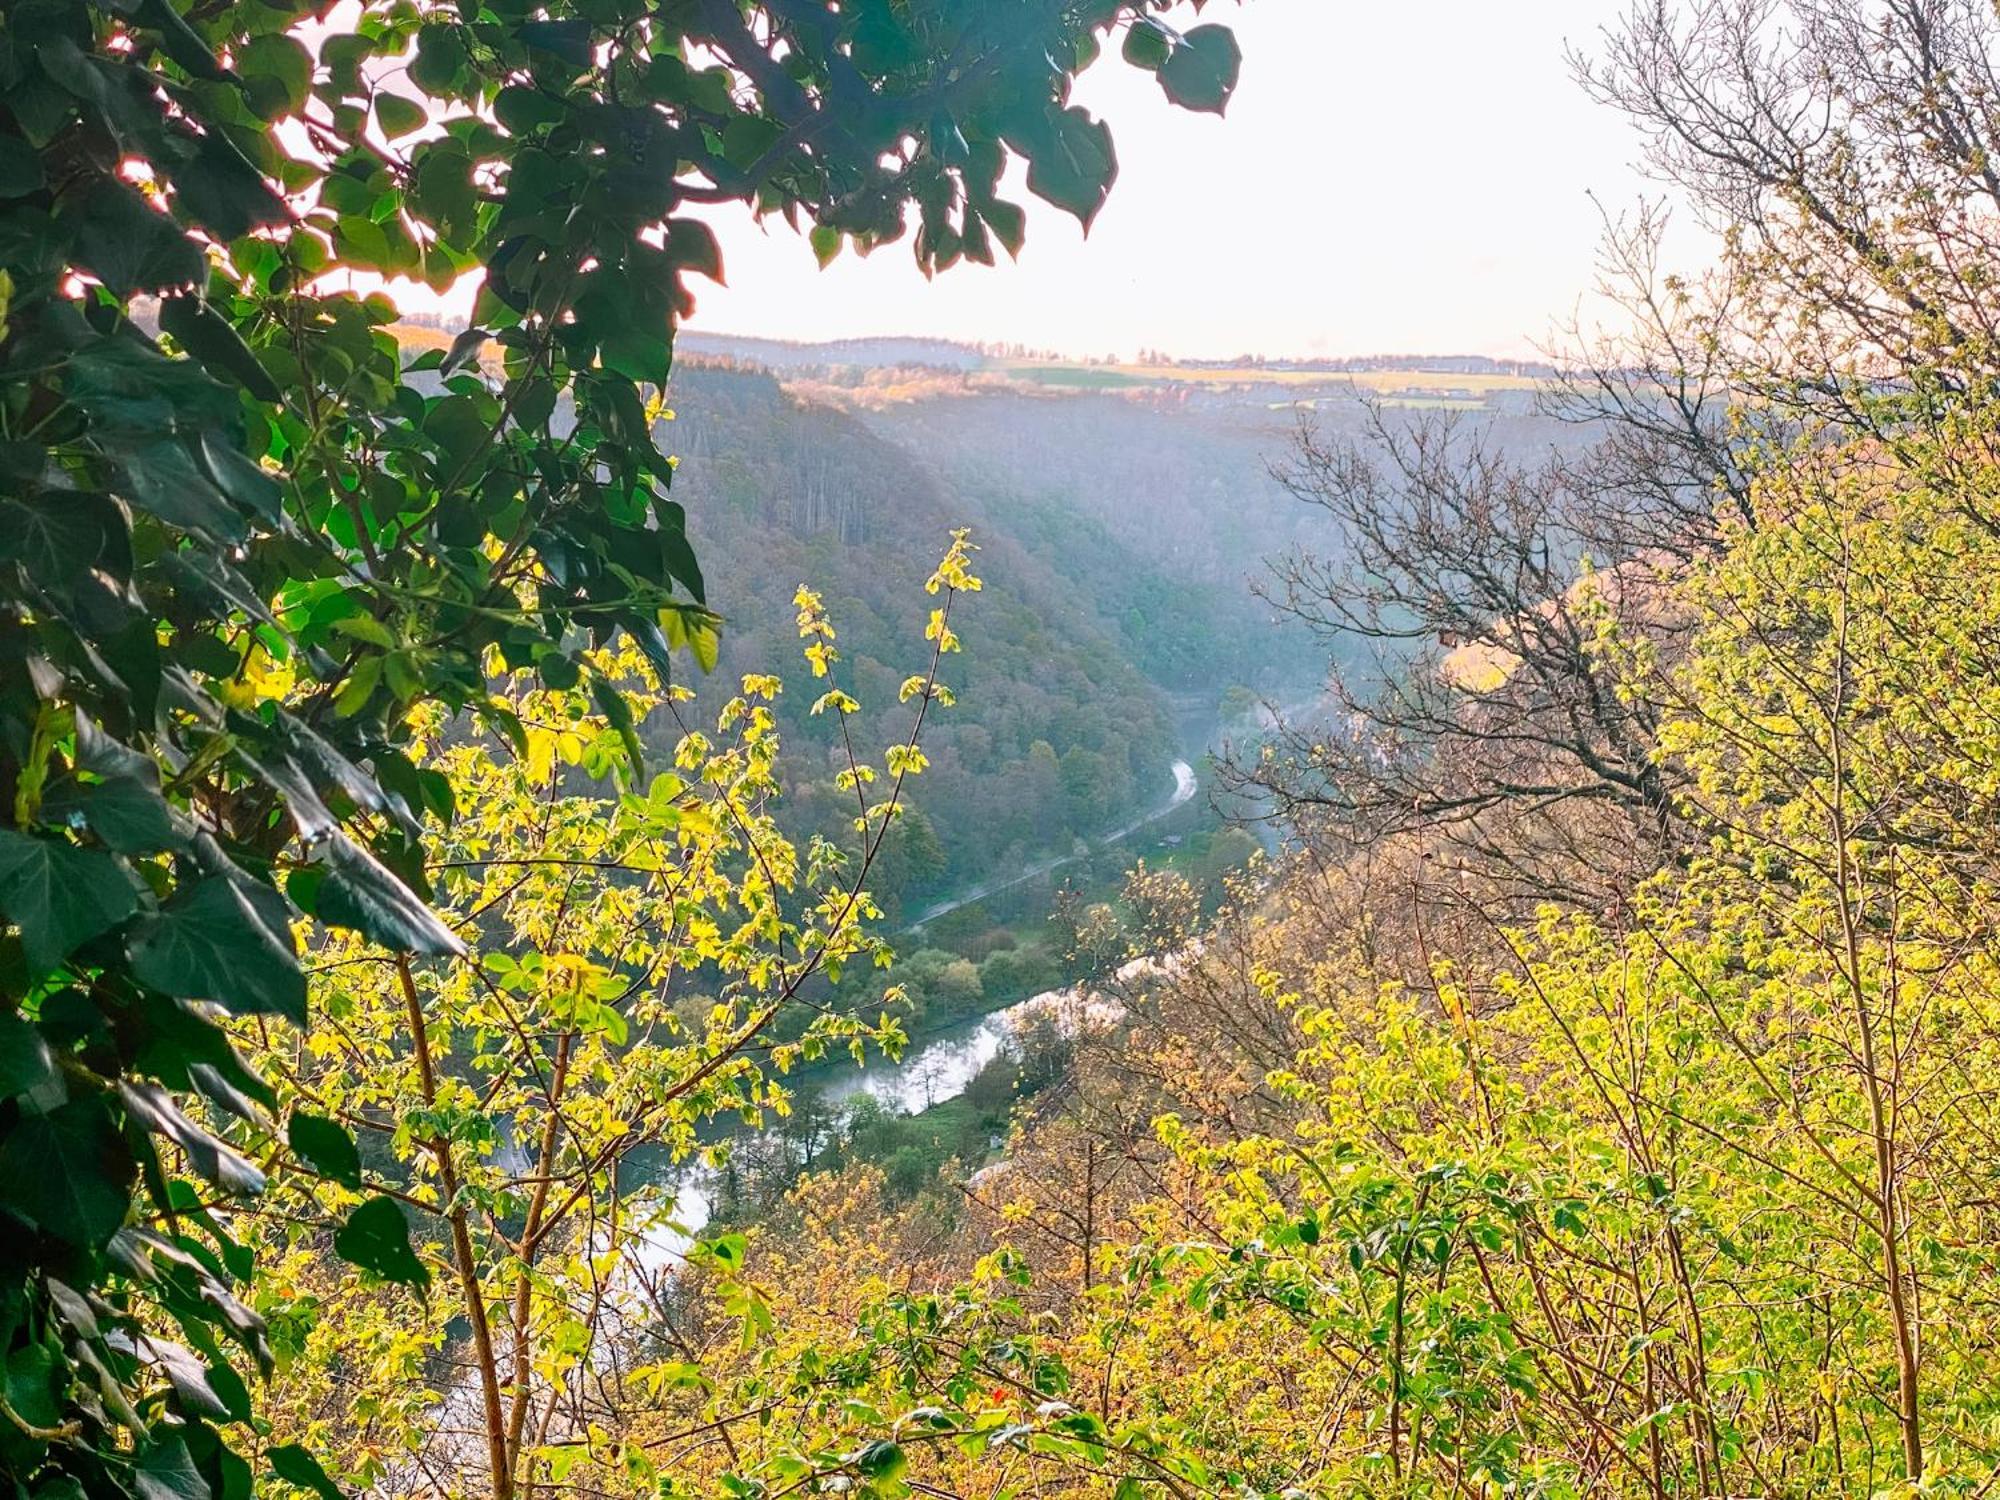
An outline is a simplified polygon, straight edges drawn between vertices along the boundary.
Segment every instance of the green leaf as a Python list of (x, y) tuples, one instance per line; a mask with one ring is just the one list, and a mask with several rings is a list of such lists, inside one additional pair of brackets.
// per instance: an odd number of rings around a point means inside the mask
[(892, 1481), (900, 1478), (907, 1468), (907, 1458), (899, 1443), (887, 1440), (877, 1440), (866, 1445), (855, 1458), (855, 1469), (864, 1477), (875, 1482)]
[(393, 139), (421, 128), (429, 119), (428, 113), (420, 103), (407, 97), (384, 90), (375, 94), (374, 105), (376, 120), (386, 137)]
[(348, 1500), (344, 1494), (313, 1455), (299, 1444), (288, 1444), (266, 1450), (265, 1456), (276, 1476), (287, 1483), (312, 1491), (323, 1500)]
[(210, 233), (225, 242), (242, 237), (256, 228), (290, 224), (291, 212), (258, 171), (220, 131), (212, 131), (203, 137), (194, 159), (176, 169), (173, 180), (178, 206)]
[(1164, 25), (1150, 16), (1133, 19), (1127, 31), (1122, 50), (1123, 60), (1146, 71), (1157, 72), (1168, 60), (1174, 48), (1174, 37)]
[(147, 1358), (164, 1372), (186, 1408), (211, 1418), (240, 1421), (249, 1419), (248, 1394), (240, 1378), (225, 1364), (207, 1365), (186, 1348), (165, 1339), (147, 1337), (142, 1347)]
[(117, 776), (94, 784), (65, 779), (44, 798), (40, 815), (49, 824), (82, 824), (113, 850), (122, 853), (148, 853), (178, 846), (185, 842), (174, 826), (171, 810), (160, 792), (135, 776)]
[(282, 391), (235, 329), (201, 300), (194, 297), (175, 297), (162, 300), (159, 315), (160, 327), (213, 374), (235, 381), (260, 400), (276, 403), (282, 399)]
[(1075, 216), (1087, 230), (1106, 199), (1118, 172), (1110, 129), (1078, 106), (1056, 111), (1029, 136), (1028, 189)]
[(128, 1114), (149, 1132), (175, 1144), (202, 1175), (228, 1193), (247, 1196), (261, 1192), (265, 1184), (264, 1174), (243, 1156), (187, 1119), (171, 1096), (157, 1085), (126, 1079), (117, 1085)]
[(550, 52), (581, 70), (592, 66), (592, 34), (588, 21), (576, 19), (553, 21), (529, 21), (515, 28), (517, 36), (530, 47)]
[(22, 1095), (45, 1085), (56, 1076), (54, 1062), (46, 1042), (33, 1024), (13, 1011), (0, 1011), (0, 1100)]
[(407, 1221), (397, 1201), (380, 1195), (357, 1206), (334, 1237), (334, 1249), (341, 1259), (390, 1281), (423, 1289), (428, 1287), (430, 1274), (410, 1246)]
[(366, 850), (338, 832), (327, 841), (322, 856), (327, 873), (315, 896), (315, 916), (322, 922), (355, 930), (390, 949), (435, 957), (456, 957), (466, 952), (462, 943), (408, 887)]
[(133, 913), (137, 906), (133, 885), (116, 859), (100, 851), (81, 849), (65, 841), (35, 838), (0, 830), (0, 912), (20, 928), (23, 950), (36, 973), (47, 972), (83, 942), (117, 925)]
[(18, 136), (10, 133), (0, 137), (0, 199), (24, 197), (42, 187), (45, 179), (40, 154)]
[(134, 1488), (139, 1500), (210, 1500), (210, 1489), (196, 1468), (184, 1440), (176, 1433), (146, 1444), (140, 1451), (132, 1472)]
[(1241, 66), (1241, 49), (1229, 27), (1209, 23), (1192, 28), (1184, 34), (1158, 73), (1162, 89), (1175, 104), (1190, 110), (1223, 114), (1237, 85)]
[(60, 1421), (60, 1409), (56, 1393), (58, 1361), (55, 1351), (40, 1343), (30, 1343), (15, 1349), (5, 1359), (4, 1386), (8, 1405), (13, 1414), (22, 1420), (42, 1428), (54, 1427)]
[(76, 259), (119, 295), (176, 289), (196, 285), (204, 279), (205, 267), (199, 250), (167, 216), (151, 207), (137, 190), (115, 179), (105, 178), (77, 198), (74, 214)]
[(101, 1095), (93, 1093), (76, 1098), (46, 1114), (26, 1116), (14, 1124), (0, 1144), (0, 1204), (52, 1236), (84, 1250), (101, 1250), (122, 1226), (129, 1210), (136, 1169), (118, 1128)]
[(668, 235), (667, 250), (672, 262), (683, 270), (692, 271), (720, 283), (724, 280), (723, 260), (719, 243), (712, 229), (704, 221), (688, 218), (672, 218), (667, 223)]
[(593, 700), (619, 735), (626, 753), (632, 779), (636, 780), (644, 775), (644, 757), (629, 703), (615, 685), (594, 675), (589, 686)]
[(294, 1112), (288, 1122), (287, 1139), (293, 1151), (319, 1174), (351, 1189), (359, 1189), (361, 1185), (361, 1161), (357, 1147), (349, 1131), (337, 1122), (302, 1112)]
[(312, 59), (305, 47), (296, 39), (281, 32), (269, 32), (253, 38), (237, 55), (235, 66), (244, 81), (252, 109), (267, 120), (298, 111), (305, 104), (311, 85)]
[(142, 922), (131, 948), (133, 971), (144, 984), (171, 995), (211, 1000), (236, 1015), (277, 1014), (303, 1025), (305, 1017), (305, 986), (288, 931), (281, 940), (233, 879), (218, 876), (207, 878), (177, 896), (156, 915)]
[(130, 575), (130, 539), (125, 517), (106, 495), (69, 491), (44, 491), (0, 499), (0, 559), (19, 561), (30, 579), (43, 583), (73, 577), (99, 567), (124, 578)]

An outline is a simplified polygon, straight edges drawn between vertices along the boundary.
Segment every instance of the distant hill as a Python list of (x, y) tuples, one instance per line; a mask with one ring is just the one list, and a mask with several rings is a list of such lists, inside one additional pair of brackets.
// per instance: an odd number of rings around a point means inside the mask
[(871, 337), (812, 343), (684, 330), (676, 336), (676, 352), (714, 359), (730, 359), (755, 364), (780, 373), (817, 369), (916, 366), (969, 370), (982, 368), (986, 358), (973, 347), (944, 340), (913, 337)]

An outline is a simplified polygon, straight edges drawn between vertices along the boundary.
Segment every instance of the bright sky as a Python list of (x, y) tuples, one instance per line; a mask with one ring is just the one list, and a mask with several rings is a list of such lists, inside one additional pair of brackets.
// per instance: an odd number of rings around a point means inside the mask
[(1076, 354), (1131, 353), (1144, 346), (1205, 358), (1247, 352), (1336, 355), (1394, 352), (1530, 355), (1589, 291), (1600, 217), (1588, 193), (1621, 210), (1649, 190), (1633, 166), (1638, 144), (1622, 121), (1587, 101), (1568, 75), (1564, 43), (1595, 51), (1599, 30), (1622, 14), (1625, 0), (1385, 0), (1213, 0), (1205, 17), (1234, 25), (1246, 55), (1241, 84), (1225, 120), (1171, 108), (1151, 78), (1124, 65), (1111, 50), (1081, 81), (1077, 100), (1112, 121), (1122, 173), (1087, 242), (1069, 218), (1033, 198), (1022, 260), (990, 270), (963, 265), (926, 284), (905, 242), (819, 271), (805, 242), (775, 218), (764, 228), (744, 217), (720, 224), (730, 286), (700, 292), (696, 329), (809, 340), (887, 333), (1015, 342)]

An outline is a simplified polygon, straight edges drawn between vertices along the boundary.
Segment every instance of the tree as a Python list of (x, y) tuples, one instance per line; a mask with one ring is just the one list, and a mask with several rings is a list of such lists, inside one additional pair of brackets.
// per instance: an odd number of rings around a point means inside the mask
[(1565, 464), (1521, 465), (1493, 453), (1477, 432), (1423, 418), (1405, 427), (1376, 412), (1366, 445), (1327, 441), (1306, 424), (1276, 475), (1298, 499), (1326, 513), (1339, 542), (1329, 555), (1301, 553), (1274, 562), (1267, 598), (1361, 660), (1331, 675), (1332, 722), (1287, 723), (1225, 764), (1224, 784), (1344, 849), (1414, 839), (1436, 861), (1436, 886), (1474, 900), (1600, 899), (1643, 880), (1679, 839), (1671, 778), (1655, 755), (1659, 710), (1635, 675), (1633, 652), (1610, 649), (1613, 636), (1656, 649), (1674, 639), (1670, 583), (1676, 561), (1649, 554), (1592, 559), (1592, 537), (1606, 510), (1600, 490), (1574, 487)]
[[(250, 1476), (215, 1424), (248, 1421), (251, 1402), (231, 1358), (269, 1363), (266, 1324), (237, 1295), (248, 1268), (207, 1196), (255, 1191), (277, 1097), (218, 1017), (304, 1023), (309, 995), (292, 928), (299, 913), (404, 956), (456, 958), (464, 941), (429, 910), (428, 841), (456, 809), (450, 780), (412, 751), (433, 709), (528, 754), (530, 734), (491, 679), (530, 670), (555, 694), (583, 690), (620, 749), (596, 767), (642, 780), (632, 706), (593, 653), (633, 641), (664, 677), (677, 649), (712, 664), (718, 629), (654, 433), (688, 276), (722, 274), (714, 235), (688, 208), (728, 201), (811, 220), (818, 252), (899, 237), (909, 210), (926, 270), (1019, 248), (1025, 215), (995, 195), (1009, 153), (1027, 159), (1031, 190), (1088, 222), (1116, 173), (1109, 132), (1066, 98), (1102, 33), (1138, 23), (1152, 40), (1140, 55), (1176, 102), (1220, 110), (1236, 81), (1236, 47), (1219, 26), (1172, 34), (1133, 4), (946, 5), (912, 29), (901, 7), (684, 3), (443, 8), (368, 2), (343, 33), (316, 32), (310, 7), (27, 0), (0, 15), (0, 414), (6, 437), (0, 509), (0, 907), (10, 925), (0, 1016), (9, 1032), (0, 1129), (0, 1336), (12, 1378), (0, 1467), (19, 1488), (193, 1497), (241, 1493)], [(405, 368), (388, 298), (340, 289), (353, 276), (407, 276), (439, 287), (483, 271), (476, 327)], [(395, 1201), (360, 1203), (334, 1243), (375, 1275), (421, 1281)], [(354, 1146), (329, 1123), (296, 1149), (344, 1175)], [(330, 1488), (308, 1452), (287, 1446), (266, 1456), (286, 1482)]]

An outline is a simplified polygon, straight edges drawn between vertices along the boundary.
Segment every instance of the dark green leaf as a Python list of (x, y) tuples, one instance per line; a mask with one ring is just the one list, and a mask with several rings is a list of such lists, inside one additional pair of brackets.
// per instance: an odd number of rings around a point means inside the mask
[(40, 1343), (30, 1343), (15, 1349), (6, 1357), (4, 1385), (9, 1409), (19, 1419), (43, 1428), (54, 1427), (61, 1418), (56, 1391), (58, 1359), (55, 1351)]
[(18, 560), (32, 582), (43, 584), (72, 578), (99, 566), (118, 577), (130, 576), (130, 543), (125, 516), (107, 496), (69, 491), (42, 491), (0, 499), (0, 559)]
[(146, 1444), (140, 1451), (131, 1473), (138, 1500), (210, 1500), (209, 1487), (197, 1471), (184, 1440), (178, 1434), (169, 1434)]
[(1209, 24), (1192, 28), (1184, 34), (1158, 73), (1162, 89), (1175, 104), (1191, 110), (1223, 114), (1238, 82), (1241, 64), (1241, 49), (1229, 27)]
[(214, 374), (232, 379), (261, 400), (277, 403), (282, 397), (281, 390), (234, 328), (201, 300), (191, 296), (162, 299), (159, 316), (161, 328)]
[(141, 922), (131, 950), (134, 974), (144, 983), (167, 994), (211, 1000), (234, 1014), (279, 1014), (301, 1025), (305, 1016), (305, 985), (288, 932), (280, 940), (248, 895), (231, 879), (215, 875), (174, 898), (160, 913)]
[(393, 950), (437, 957), (459, 956), (465, 952), (463, 944), (407, 886), (366, 850), (338, 832), (327, 840), (322, 856), (327, 873), (315, 896), (315, 913), (319, 921), (354, 930)]
[(531, 21), (517, 27), (517, 35), (531, 47), (550, 52), (582, 70), (592, 66), (592, 41), (590, 24), (583, 20), (561, 20), (557, 21)]
[(1027, 186), (1037, 195), (1073, 214), (1087, 229), (1106, 200), (1118, 170), (1110, 130), (1079, 107), (1057, 111), (1029, 137), (1030, 161)]
[(171, 810), (158, 790), (136, 777), (120, 776), (92, 784), (66, 780), (53, 788), (43, 801), (42, 814), (44, 822), (87, 826), (96, 837), (119, 853), (149, 853), (181, 845), (186, 841), (175, 829)]
[(0, 1204), (54, 1237), (84, 1250), (98, 1250), (108, 1243), (127, 1217), (136, 1169), (117, 1126), (100, 1095), (87, 1093), (44, 1115), (30, 1115), (19, 1120), (0, 1143)]
[(83, 942), (117, 925), (137, 909), (133, 885), (116, 859), (100, 851), (81, 849), (65, 841), (34, 838), (0, 829), (0, 912), (21, 929), (23, 950), (35, 972), (46, 972)]
[(261, 1192), (265, 1184), (264, 1174), (247, 1159), (187, 1119), (169, 1093), (153, 1084), (122, 1079), (117, 1087), (128, 1112), (145, 1130), (177, 1145), (200, 1174), (225, 1191), (243, 1196)]
[(335, 1235), (334, 1248), (341, 1259), (390, 1281), (422, 1289), (427, 1287), (431, 1276), (410, 1245), (406, 1217), (394, 1199), (378, 1196), (358, 1205)]
[(240, 238), (256, 228), (285, 225), (291, 219), (290, 211), (254, 166), (217, 130), (204, 136), (195, 159), (177, 169), (173, 178), (178, 206), (198, 223), (223, 242)]
[(135, 189), (113, 178), (103, 178), (79, 198), (74, 214), (76, 259), (118, 294), (171, 290), (196, 285), (204, 278), (205, 267), (198, 249), (167, 216), (151, 207)]
[(24, 140), (12, 133), (0, 137), (0, 199), (23, 197), (38, 190), (45, 181), (40, 155)]
[(267, 1449), (266, 1457), (275, 1475), (287, 1483), (312, 1491), (323, 1500), (348, 1500), (313, 1455), (297, 1443)]
[(288, 1123), (287, 1138), (292, 1150), (316, 1172), (346, 1187), (357, 1190), (361, 1185), (361, 1161), (355, 1142), (345, 1127), (334, 1121), (295, 1110)]
[(0, 1100), (5, 1100), (44, 1086), (56, 1076), (53, 1060), (46, 1042), (32, 1023), (12, 1011), (0, 1011)]

